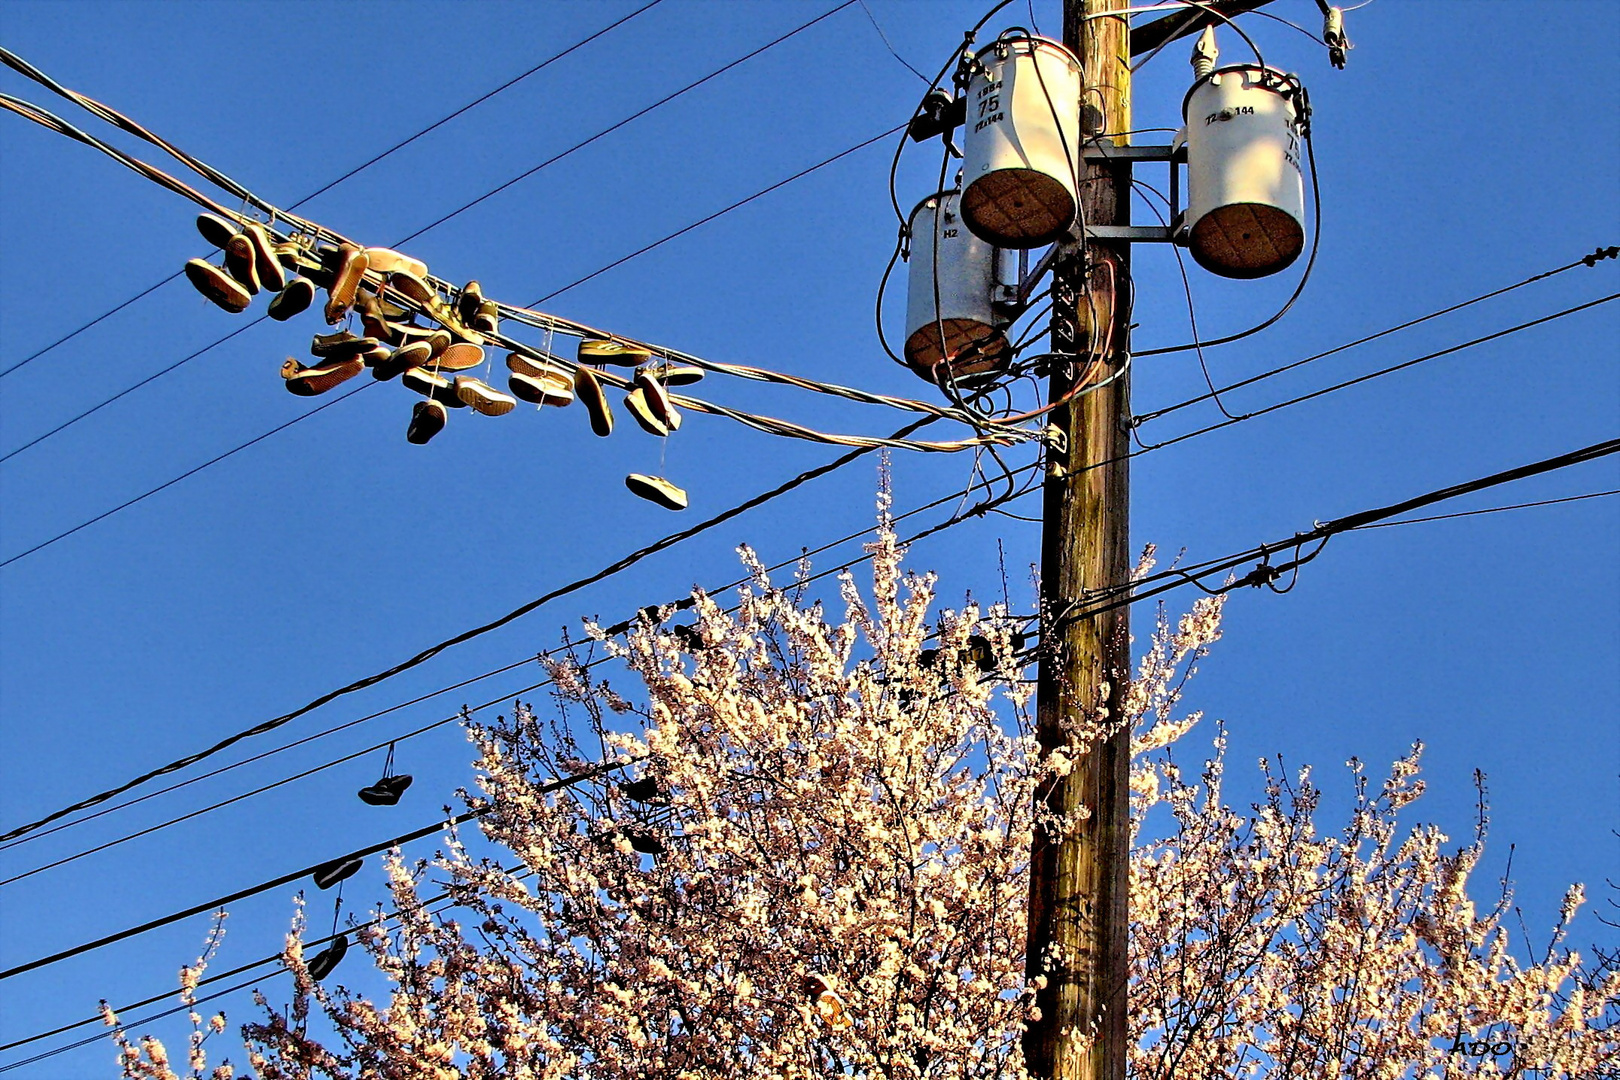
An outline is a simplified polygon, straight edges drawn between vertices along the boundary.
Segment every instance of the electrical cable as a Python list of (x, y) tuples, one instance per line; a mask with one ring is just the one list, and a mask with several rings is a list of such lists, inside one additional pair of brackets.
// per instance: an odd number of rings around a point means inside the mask
[(533, 308), (598, 276), (687, 233), (840, 160), (903, 129), (906, 125), (900, 125), (865, 140), (704, 217), (564, 285), (530, 303), (526, 307)]
[(865, 0), (859, 0), (862, 9), (887, 50), (895, 59), (920, 80), (927, 83), (928, 79), (925, 75), (902, 57), (895, 49)]
[[(196, 915), (218, 910), (238, 901), (290, 883), (310, 875), (331, 861), (324, 860), (301, 869), (108, 935), (1, 971), (0, 982), (84, 954)], [(345, 858), (357, 858), (379, 853), (486, 815), (498, 809), (498, 804), (490, 804), (345, 854)], [(558, 790), (634, 764), (641, 758), (630, 758), (622, 761), (600, 763), (567, 778), (539, 787), (537, 794)]]
[[(538, 64), (400, 141), (292, 203), (287, 210), (294, 210), (409, 145), (422, 137), (531, 76), (553, 63), (637, 17), (663, 0), (651, 0), (640, 8), (543, 60)], [(170, 282), (183, 276), (183, 271), (177, 271), (19, 361), (0, 370), (1, 379)], [(74, 100), (81, 96), (57, 84), (28, 64), (24, 73)], [(25, 64), (12, 54), (5, 53), (9, 57)]]
[[(0, 971), (0, 981), (54, 964), (205, 912), (219, 910), (237, 901), (290, 883), (311, 874), (332, 860), (326, 860), (305, 868), (100, 938)], [(497, 811), (500, 804), (491, 803), (379, 843), (347, 853), (346, 858), (356, 858), (378, 853)], [(543, 786), (537, 794), (557, 790), (637, 763), (642, 758), (631, 758), (620, 761), (600, 763), (562, 780)], [(990, 502), (956, 514), (907, 538), (903, 543), (910, 544), (985, 513)], [(870, 558), (869, 552), (844, 566), (831, 568), (804, 580), (808, 583)], [(1011, 501), (1011, 496), (1000, 496), (990, 501), (997, 504)], [(1025, 468), (1038, 468), (1038, 462)]]
[(1384, 528), (1476, 516), (1529, 508), (1540, 507), (1620, 495), (1620, 489), (1612, 489), (1571, 496), (1484, 508), (1474, 510), (1393, 521), (1371, 523), (1361, 528)]
[(842, 0), (838, 4), (807, 22), (740, 57), (727, 63), (676, 91), (610, 125), (599, 132), (504, 182), (401, 239), (395, 246), (409, 242), (545, 168), (695, 89), (734, 68), (805, 31), (842, 10), (855, 4), (858, 0)]
[[(0, 885), (8, 884), (137, 838), (150, 834), (314, 774), (407, 740), (498, 704), (519, 695), (529, 693), (551, 683), (548, 677), (536, 683), (500, 694), (491, 699), (405, 733), (393, 735), (375, 745), (325, 762), (292, 775), (215, 803), (204, 808), (171, 818), (157, 824), (0, 881)], [(960, 511), (946, 522), (948, 526), (995, 509), (999, 505), (1020, 498), (1034, 490), (1034, 482), (1038, 475), (1038, 462), (1019, 468), (1018, 473), (1030, 473), (1031, 481), (1022, 490), (992, 499), (965, 513)], [(826, 543), (765, 568), (767, 573), (774, 572), (873, 532), (873, 526)], [(889, 519), (890, 524), (900, 522), (958, 497), (954, 493), (936, 499)], [(802, 580), (807, 584), (846, 570), (868, 558), (867, 554), (823, 570)], [(641, 609), (640, 614), (666, 606), (683, 610), (693, 605), (689, 596), (666, 605), (650, 605)], [(747, 583), (751, 577), (746, 576), (709, 591), (709, 595), (717, 595)], [(633, 619), (626, 619), (606, 629), (606, 634), (615, 635), (627, 632), (633, 624)], [(909, 543), (937, 532), (939, 528), (932, 528), (909, 537), (903, 543)], [(540, 654), (542, 660), (567, 650), (565, 645)], [(257, 757), (261, 758), (310, 740), (307, 738)], [(978, 484), (970, 484), (966, 495), (979, 487), (989, 490), (989, 481)], [(529, 658), (497, 670), (502, 671), (531, 662), (534, 658)], [(319, 734), (323, 735), (354, 725), (355, 720)], [(86, 817), (57, 828), (66, 828), (90, 819)], [(591, 667), (606, 660), (598, 660), (584, 666)], [(734, 606), (725, 610), (729, 612), (736, 610)], [(182, 783), (165, 790), (186, 785)]]
[(1620, 292), (1612, 294), (1539, 318), (1405, 361), (1267, 406), (1240, 415), (1234, 419), (1226, 419), (1157, 443), (1143, 444), (1143, 450), (1162, 448), (1310, 400), (1450, 354), (1620, 299)]
[(1, 569), (73, 535), (80, 531), (140, 502), (305, 420), (377, 384), (368, 383), (329, 400), (200, 464), (105, 511), (7, 558), (0, 560)]
[[(1442, 308), (1326, 350), (1269, 370), (1221, 388), (1220, 392), (1224, 393), (1256, 383), (1309, 363), (1347, 350), (1487, 300), (1492, 299), (1533, 283), (1553, 277), (1580, 266), (1593, 267), (1600, 261), (1620, 257), (1620, 247), (1598, 248), (1591, 254), (1558, 267), (1538, 273), (1506, 286)], [(1209, 399), (1212, 394), (1204, 394), (1131, 418), (1135, 426)]]

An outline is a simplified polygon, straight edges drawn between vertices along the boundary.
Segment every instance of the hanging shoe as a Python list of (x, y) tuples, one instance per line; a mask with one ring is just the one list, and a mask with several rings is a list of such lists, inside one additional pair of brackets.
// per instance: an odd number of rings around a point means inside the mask
[[(444, 428), (447, 420), (447, 410), (443, 404), (434, 399), (415, 403), (407, 433), (407, 441), (419, 445), (425, 444)], [(392, 801), (373, 803), (377, 805), (391, 805), (398, 800), (396, 795)], [(361, 799), (370, 802), (366, 795), (366, 789), (362, 789)]]
[(597, 436), (604, 437), (611, 435), (614, 422), (612, 412), (600, 382), (589, 367), (581, 365), (575, 369), (573, 376), (573, 387), (575, 396), (587, 410), (592, 430)]
[(185, 265), (186, 276), (202, 295), (224, 310), (233, 313), (241, 313), (251, 304), (251, 294), (231, 276), (219, 268), (201, 259), (191, 259)]
[(379, 345), (375, 338), (358, 336), (346, 331), (342, 331), (326, 335), (313, 335), (310, 354), (328, 360), (345, 360), (360, 356)]
[(395, 349), (385, 358), (377, 358), (371, 365), (373, 377), (380, 381), (390, 380), (410, 369), (426, 363), (429, 358), (429, 346), (424, 342), (418, 342)]
[(514, 371), (508, 378), (509, 390), (519, 399), (533, 404), (563, 407), (573, 403), (573, 391), (570, 383), (545, 376), (533, 376)]
[(395, 327), (387, 319), (383, 313), (380, 301), (372, 292), (362, 289), (356, 294), (355, 311), (359, 316), (364, 333), (368, 336), (391, 345), (399, 344)]
[(449, 331), (441, 328), (430, 331), (424, 339), (430, 345), (430, 356), (436, 361), (442, 356), (453, 343), (453, 339)]
[(230, 238), (224, 250), (226, 271), (253, 296), (260, 292), (260, 283), (257, 272), (253, 247), (246, 235), (240, 233)]
[(425, 279), (407, 270), (392, 271), (388, 276), (388, 287), (403, 296), (420, 304), (425, 304), (437, 299), (437, 294)]
[[(652, 803), (656, 800), (660, 800), (660, 791), (656, 778), (647, 777), (619, 785), (619, 789), (626, 797), (638, 802), (647, 803)], [(667, 798), (660, 801), (660, 805), (668, 802)]]
[(418, 366), (404, 371), (401, 376), (402, 383), (409, 389), (450, 407), (465, 407), (466, 403), (457, 397), (453, 386), (450, 380), (432, 371), (430, 365), (426, 367)]
[(219, 216), (209, 213), (203, 213), (195, 220), (198, 230), (206, 241), (215, 247), (223, 251), (229, 240), (238, 233), (237, 227), (231, 222)]
[(312, 873), (312, 879), (319, 889), (324, 890), (352, 876), (363, 866), (363, 860), (358, 857), (349, 856), (333, 860), (318, 867)]
[(316, 366), (306, 366), (291, 358), (282, 365), (281, 373), (288, 390), (298, 396), (314, 396), (325, 392), (360, 373), (365, 366), (359, 355), (345, 360), (330, 360)]
[(705, 373), (703, 369), (695, 366), (663, 363), (650, 368), (650, 373), (666, 387), (691, 385), (703, 380)]
[(480, 346), (464, 342), (456, 342), (448, 345), (434, 357), (432, 363), (439, 370), (445, 372), (456, 372), (469, 370), (483, 364), (485, 360), (485, 352)]
[(368, 267), (368, 260), (363, 249), (351, 244), (343, 244), (334, 257), (334, 268), (329, 293), (329, 300), (325, 308), (325, 317), (329, 325), (335, 325), (345, 317), (355, 301), (359, 285)]
[(473, 330), (486, 334), (494, 334), (499, 332), (499, 304), (492, 300), (485, 300), (480, 305), (474, 316), (469, 320), (464, 320)]
[(513, 410), (517, 403), (515, 398), (496, 390), (480, 380), (466, 375), (457, 375), (454, 380), (454, 390), (458, 398), (479, 413), (491, 416), (501, 416)]
[(627, 488), (636, 495), (671, 510), (684, 510), (688, 505), (687, 492), (661, 477), (653, 477), (642, 474), (630, 474), (625, 481)]
[(593, 339), (587, 338), (580, 341), (577, 357), (580, 362), (590, 364), (609, 364), (633, 367), (650, 360), (651, 354), (647, 349), (610, 339)]
[(456, 305), (456, 312), (462, 322), (469, 324), (474, 320), (484, 302), (480, 284), (476, 279), (468, 282), (457, 296)]
[(636, 385), (625, 397), (625, 405), (627, 410), (641, 427), (650, 434), (660, 437), (668, 436), (669, 427), (653, 412), (641, 387)]
[(378, 782), (378, 786), (390, 791), (394, 796), (396, 800), (410, 787), (414, 778), (408, 774), (396, 774), (384, 778)]
[(309, 961), (307, 967), (311, 979), (318, 982), (328, 976), (345, 956), (348, 948), (347, 936), (339, 936), (327, 947)]
[(253, 249), (255, 270), (262, 289), (279, 294), (286, 285), (285, 271), (277, 259), (268, 233), (262, 224), (250, 222), (242, 227), (242, 235), (247, 237)]
[(268, 309), (269, 316), (276, 321), (286, 321), (308, 309), (315, 296), (315, 286), (310, 280), (301, 276), (293, 276), (285, 285), (271, 302)]
[(662, 383), (651, 375), (647, 369), (642, 369), (637, 372), (634, 382), (636, 387), (641, 390), (649, 411), (670, 431), (678, 430), (681, 422), (681, 414), (670, 401), (668, 394)]
[(296, 242), (290, 241), (275, 245), (274, 252), (276, 259), (284, 269), (295, 274), (317, 277), (323, 275), (323, 269), (318, 259), (314, 258), (303, 246)]
[(405, 271), (419, 278), (426, 278), (429, 270), (424, 262), (388, 248), (373, 247), (365, 249), (368, 259), (368, 268), (371, 272), (385, 277), (397, 271)]

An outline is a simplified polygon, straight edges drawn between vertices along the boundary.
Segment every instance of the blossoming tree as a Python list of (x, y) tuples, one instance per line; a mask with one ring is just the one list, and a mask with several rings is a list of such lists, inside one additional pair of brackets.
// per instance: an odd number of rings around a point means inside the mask
[[(873, 584), (866, 597), (846, 575), (836, 622), (795, 583), (780, 589), (744, 548), (754, 579), (731, 612), (699, 592), (688, 625), (645, 619), (621, 642), (597, 633), (588, 652), (551, 665), (558, 709), (518, 708), (492, 725), (468, 724), (478, 759), (482, 834), (511, 856), (497, 862), (455, 836), (433, 863), (389, 860), (393, 918), (359, 934), (389, 993), (375, 1002), (343, 988), (343, 971), (313, 980), (295, 925), (284, 956), (295, 983), (291, 1005), (241, 1029), (259, 1077), (423, 1078), (996, 1077), (1024, 1077), (1019, 1035), (1034, 1006), (1023, 954), (1031, 830), (1074, 825), (1035, 818), (1035, 787), (1067, 761), (1041, 758), (1031, 731), (1028, 625), (1001, 606), (937, 609), (933, 578), (908, 574), (888, 530), (872, 548)], [(1402, 831), (1396, 816), (1421, 794), (1416, 750), (1374, 788), (1354, 762), (1355, 812), (1341, 833), (1318, 831), (1311, 775), (1263, 763), (1265, 799), (1246, 812), (1223, 803), (1223, 740), (1191, 776), (1176, 761), (1176, 745), (1200, 719), (1178, 710), (1183, 682), (1219, 634), (1220, 599), (1204, 598), (1174, 624), (1161, 614), (1127, 696), (1133, 729), (1130, 1018), (1134, 1077), (1600, 1076), (1617, 1054), (1620, 975), (1562, 947), (1559, 939), (1582, 898), (1572, 889), (1547, 956), (1526, 966), (1510, 950), (1501, 906), (1481, 912), (1467, 894), (1482, 836), (1456, 850), (1432, 827)], [(176, 1077), (161, 1043), (132, 1043), (118, 1031), (126, 1077)], [(201, 1041), (225, 1022), (195, 1015), (189, 1075), (231, 1076), (228, 1064), (209, 1073)], [(541, 788), (602, 758), (631, 763), (621, 773), (549, 792)], [(630, 670), (640, 687), (626, 698), (599, 677), (603, 662)], [(425, 897), (447, 884), (454, 906), (438, 910)]]

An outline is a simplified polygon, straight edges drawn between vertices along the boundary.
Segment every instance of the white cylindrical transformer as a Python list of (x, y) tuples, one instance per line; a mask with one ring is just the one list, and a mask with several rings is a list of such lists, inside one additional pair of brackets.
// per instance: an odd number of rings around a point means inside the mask
[(1291, 264), (1303, 249), (1305, 239), (1303, 178), (1299, 158), (1298, 80), (1293, 76), (1252, 64), (1216, 69), (1198, 80), (1187, 94), (1183, 108), (1188, 169), (1186, 222), (1188, 247), (1198, 263), (1212, 272), (1230, 278), (1259, 278), (1279, 271)]
[(911, 214), (906, 333), (903, 355), (908, 365), (921, 376), (938, 384), (947, 372), (955, 381), (971, 383), (1000, 370), (1007, 361), (1008, 343), (991, 306), (996, 284), (997, 250), (964, 227), (958, 212), (958, 191), (937, 193), (922, 201)]
[(963, 144), (965, 187), (961, 202), (964, 219), (976, 235), (1002, 248), (1033, 248), (1055, 241), (1069, 230), (1077, 216), (1077, 177), (1080, 152), (1079, 107), (1083, 79), (1080, 62), (1061, 43), (1011, 30), (975, 56), (975, 71), (968, 85)]

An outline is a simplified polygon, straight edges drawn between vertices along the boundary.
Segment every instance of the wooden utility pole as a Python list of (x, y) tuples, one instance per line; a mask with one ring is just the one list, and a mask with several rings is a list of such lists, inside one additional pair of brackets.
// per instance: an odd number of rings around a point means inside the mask
[[(1126, 1073), (1127, 920), (1129, 837), (1129, 730), (1119, 725), (1124, 687), (1130, 675), (1128, 616), (1124, 607), (1090, 618), (1073, 616), (1095, 593), (1128, 579), (1128, 462), (1129, 376), (1126, 363), (1131, 287), (1128, 243), (1091, 242), (1059, 259), (1054, 274), (1050, 401), (1064, 403), (1050, 417), (1065, 439), (1064, 449), (1050, 454), (1045, 478), (1041, 575), (1043, 616), (1036, 720), (1043, 753), (1067, 748), (1075, 767), (1038, 795), (1046, 810), (1065, 816), (1083, 807), (1090, 815), (1065, 831), (1037, 831), (1031, 862), (1027, 972), (1048, 980), (1035, 999), (1041, 1015), (1023, 1038), (1030, 1072), (1054, 1080), (1124, 1080)], [(1082, 143), (1106, 133), (1122, 145), (1130, 128), (1130, 35), (1127, 17), (1107, 13), (1128, 7), (1127, 0), (1064, 0), (1063, 40), (1084, 66), (1085, 88), (1080, 105)], [(1082, 221), (1091, 226), (1129, 224), (1130, 165), (1083, 165), (1079, 174)], [(1098, 728), (1111, 732), (1099, 742), (1086, 737)]]

